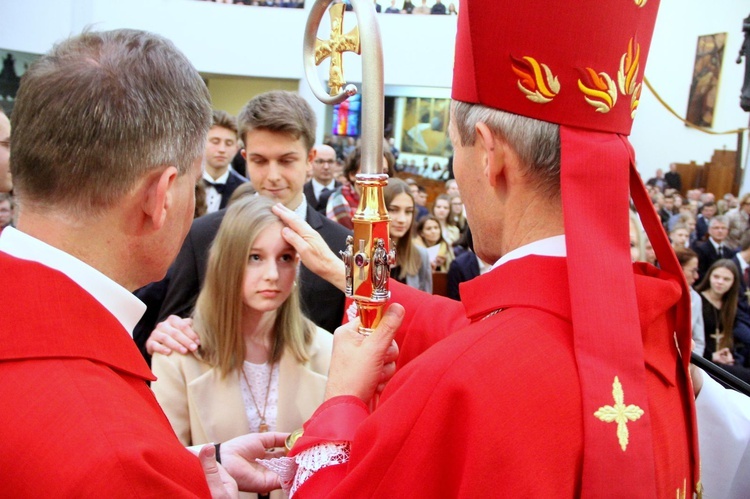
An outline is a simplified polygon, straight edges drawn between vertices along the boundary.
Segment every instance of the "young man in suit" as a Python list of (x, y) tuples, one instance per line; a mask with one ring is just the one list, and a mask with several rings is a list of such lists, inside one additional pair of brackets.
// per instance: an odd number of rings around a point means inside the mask
[(331, 146), (324, 144), (320, 144), (313, 147), (314, 157), (311, 163), (312, 167), (312, 177), (309, 181), (305, 183), (303, 189), (308, 205), (325, 216), (327, 202), (332, 192), (342, 184), (334, 178), (334, 172), (336, 164), (336, 152)]
[(237, 123), (235, 118), (224, 111), (214, 110), (212, 116), (212, 126), (208, 134), (204, 158), (204, 164), (205, 168), (202, 179), (206, 190), (206, 197), (207, 213), (212, 213), (224, 208), (234, 191), (239, 186), (249, 180), (237, 173), (230, 165), (239, 148)]
[[(239, 132), (246, 148), (242, 153), (247, 162), (247, 173), (258, 194), (273, 198), (293, 210), (316, 230), (334, 252), (345, 249), (346, 236), (352, 232), (317, 212), (307, 201), (303, 191), (307, 171), (314, 156), (313, 148), (315, 137), (316, 118), (310, 105), (298, 94), (282, 91), (272, 91), (257, 96), (248, 102), (239, 115)], [(159, 324), (146, 341), (146, 352), (168, 354), (175, 350), (185, 353), (198, 348), (197, 337), (180, 319), (190, 316), (204, 278), (209, 247), (215, 236), (224, 214), (224, 210), (196, 219), (170, 271), (166, 295), (158, 315)], [(340, 325), (344, 310), (344, 296), (342, 292), (310, 271), (303, 265), (300, 270), (299, 281), (303, 311), (317, 325), (331, 332)]]

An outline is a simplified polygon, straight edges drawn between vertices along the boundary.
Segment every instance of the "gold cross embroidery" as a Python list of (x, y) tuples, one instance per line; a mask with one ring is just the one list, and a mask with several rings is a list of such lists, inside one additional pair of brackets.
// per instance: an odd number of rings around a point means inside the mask
[(329, 57), (331, 58), (329, 74), (329, 79), (330, 95), (333, 96), (339, 94), (346, 83), (343, 77), (342, 56), (343, 52), (348, 51), (360, 54), (360, 41), (358, 27), (353, 28), (349, 33), (343, 35), (343, 18), (345, 6), (342, 2), (331, 7), (329, 11), (331, 19), (331, 31), (330, 40), (325, 40), (317, 39), (315, 43), (315, 64), (319, 66), (322, 61)]
[(624, 392), (617, 376), (614, 377), (613, 390), (612, 394), (615, 402), (615, 406), (601, 406), (593, 415), (605, 423), (617, 422), (617, 436), (622, 450), (625, 451), (628, 445), (629, 435), (627, 424), (640, 418), (645, 413), (642, 409), (635, 405), (624, 405)]

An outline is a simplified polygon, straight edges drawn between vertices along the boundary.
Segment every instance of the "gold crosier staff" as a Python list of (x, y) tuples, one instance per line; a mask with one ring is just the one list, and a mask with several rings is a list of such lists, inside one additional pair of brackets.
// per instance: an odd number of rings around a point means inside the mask
[[(368, 336), (378, 324), (390, 295), (388, 284), (390, 265), (395, 259), (389, 236), (389, 218), (383, 195), (383, 188), (387, 183), (388, 176), (382, 173), (383, 154), (384, 88), (382, 45), (373, 3), (366, 0), (351, 0), (359, 26), (347, 33), (343, 32), (344, 3), (330, 7), (331, 29), (330, 40), (316, 38), (321, 19), (333, 0), (317, 0), (312, 7), (305, 30), (303, 51), (305, 75), (315, 96), (324, 103), (330, 105), (342, 102), (357, 93), (356, 86), (345, 83), (342, 66), (343, 52), (350, 51), (362, 55), (362, 107), (361, 120), (362, 138), (361, 171), (356, 176), (356, 183), (362, 194), (353, 220), (354, 233), (347, 241), (347, 249), (340, 253), (346, 265), (346, 293), (355, 300), (359, 309), (361, 324), (359, 332)], [(318, 79), (315, 67), (329, 57), (331, 61), (329, 75), (330, 95), (324, 92)]]

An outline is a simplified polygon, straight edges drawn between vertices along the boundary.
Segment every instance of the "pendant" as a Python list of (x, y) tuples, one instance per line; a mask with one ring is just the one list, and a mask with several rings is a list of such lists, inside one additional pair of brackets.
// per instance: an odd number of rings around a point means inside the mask
[(269, 426), (266, 424), (264, 420), (262, 420), (259, 426), (259, 433), (264, 433), (269, 431)]

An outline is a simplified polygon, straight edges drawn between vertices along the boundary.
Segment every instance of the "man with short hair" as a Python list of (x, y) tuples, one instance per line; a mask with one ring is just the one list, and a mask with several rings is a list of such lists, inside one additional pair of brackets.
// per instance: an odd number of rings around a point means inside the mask
[(200, 178), (205, 139), (210, 123), (209, 95), (199, 74), (171, 42), (153, 34), (128, 29), (108, 32), (87, 32), (64, 41), (32, 64), (21, 81), (13, 114), (13, 178), (21, 209), (17, 229), (7, 228), (0, 237), (0, 301), (4, 305), (0, 331), (0, 400), (0, 425), (7, 429), (0, 440), (0, 469), (7, 470), (0, 482), (0, 497), (116, 497), (120, 496), (209, 497), (208, 476), (213, 492), (224, 492), (215, 462), (213, 445), (201, 449), (201, 463), (181, 445), (145, 381), (155, 379), (133, 345), (131, 331), (145, 308), (129, 291), (163, 277), (192, 221), (195, 182)]
[[(307, 201), (303, 191), (306, 174), (314, 157), (313, 148), (315, 137), (316, 118), (310, 105), (298, 94), (284, 91), (272, 91), (256, 96), (247, 103), (238, 116), (239, 132), (245, 148), (241, 151), (247, 162), (247, 173), (258, 194), (272, 198), (293, 210), (320, 234), (330, 249), (337, 253), (345, 248), (346, 238), (351, 232), (317, 212)], [(183, 353), (198, 350), (198, 336), (179, 319), (190, 316), (205, 276), (209, 247), (217, 232), (224, 215), (224, 210), (196, 219), (169, 273), (169, 283), (158, 316), (159, 323), (145, 343), (146, 352), (151, 355), (155, 351), (167, 355), (176, 350)], [(344, 293), (301, 265), (299, 280), (301, 304), (306, 315), (320, 327), (332, 332), (340, 325), (344, 312)]]
[(699, 257), (699, 276), (698, 281), (700, 282), (703, 278), (711, 265), (716, 261), (723, 258), (731, 258), (735, 252), (725, 244), (728, 233), (728, 226), (726, 217), (722, 216), (716, 216), (711, 218), (708, 227), (708, 240), (704, 241), (698, 241), (691, 247)]
[(235, 189), (242, 184), (248, 182), (248, 179), (240, 175), (231, 167), (231, 163), (239, 149), (237, 124), (236, 119), (224, 111), (214, 110), (212, 114), (212, 125), (208, 133), (205, 154), (205, 168), (202, 179), (206, 188), (206, 201), (207, 213), (212, 213), (226, 207), (227, 203)]
[(315, 210), (324, 215), (325, 215), (327, 202), (332, 192), (342, 184), (333, 178), (337, 162), (335, 150), (330, 146), (323, 144), (313, 147), (314, 157), (312, 161), (312, 178), (304, 184), (304, 193), (307, 199), (307, 203)]
[(700, 206), (699, 212), (696, 218), (696, 236), (699, 241), (702, 241), (708, 231), (708, 227), (711, 219), (715, 216), (718, 210), (716, 204), (712, 201), (708, 201)]

